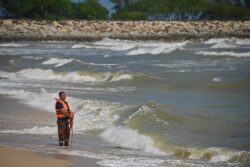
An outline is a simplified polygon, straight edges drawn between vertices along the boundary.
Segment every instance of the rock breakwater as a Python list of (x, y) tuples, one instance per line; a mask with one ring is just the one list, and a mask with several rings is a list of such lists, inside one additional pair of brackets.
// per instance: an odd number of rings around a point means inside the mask
[(99, 40), (103, 38), (142, 40), (175, 40), (220, 37), (250, 37), (250, 21), (224, 21), (226, 22), (218, 21), (91, 21), (79, 20), (57, 21), (46, 21), (24, 20), (9, 20), (0, 20), (0, 40), (77, 40), (84, 41)]

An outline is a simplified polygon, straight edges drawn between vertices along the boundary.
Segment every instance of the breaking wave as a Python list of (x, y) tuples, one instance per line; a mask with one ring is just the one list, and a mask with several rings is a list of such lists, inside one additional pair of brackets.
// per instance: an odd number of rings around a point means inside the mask
[(120, 126), (113, 126), (105, 130), (101, 135), (101, 137), (105, 140), (113, 144), (114, 146), (119, 147), (133, 149), (142, 150), (146, 152), (164, 155), (166, 154), (158, 149), (159, 148), (154, 147), (154, 141), (149, 137), (141, 134), (136, 130), (135, 130)]
[(150, 54), (154, 55), (161, 54), (165, 54), (170, 53), (178, 49), (182, 49), (182, 45), (183, 46), (188, 43), (186, 42), (174, 42), (176, 43), (157, 42), (147, 41), (149, 42), (141, 41), (135, 41), (123, 40), (115, 39), (117, 40), (107, 38), (100, 41), (96, 42), (92, 45), (82, 44), (78, 44), (74, 45), (71, 47), (72, 49), (81, 48), (102, 49), (116, 51), (127, 51), (126, 55), (133, 55)]
[(47, 65), (55, 65), (55, 67), (59, 67), (69, 63), (75, 60), (73, 59), (63, 59), (55, 58), (51, 58), (48, 60), (43, 62), (42, 64)]
[(179, 49), (182, 49), (182, 45), (183, 46), (187, 44), (187, 42), (181, 42), (177, 43), (148, 43), (137, 46), (135, 49), (128, 52), (127, 55), (135, 55), (150, 54), (154, 55), (163, 54), (171, 53), (172, 52)]
[(0, 47), (22, 47), (29, 46), (29, 44), (25, 44), (11, 43), (0, 43)]
[[(119, 118), (119, 113), (126, 109), (128, 106), (124, 105), (120, 103), (113, 103), (105, 101), (92, 100), (75, 98), (76, 97), (67, 97), (67, 101), (69, 101), (71, 109), (75, 114), (75, 118), (74, 131), (77, 133), (83, 133), (84, 131), (93, 130), (104, 129), (109, 127), (113, 125)], [(19, 100), (22, 103), (26, 104), (35, 108), (42, 109), (49, 112), (55, 112), (54, 110), (55, 98), (58, 96), (57, 93), (48, 93), (45, 89), (41, 89), (41, 91), (37, 93), (21, 90), (0, 89), (0, 94), (4, 95), (8, 95)], [(34, 127), (30, 129), (16, 130), (8, 130), (0, 131), (0, 133), (6, 133), (29, 134), (53, 134), (56, 132), (55, 127), (49, 127)]]
[(134, 48), (136, 46), (136, 42), (132, 41), (121, 40), (117, 39), (116, 40), (112, 39), (111, 39), (106, 38), (101, 41), (96, 42), (92, 45), (88, 45), (84, 43), (76, 44), (71, 47), (73, 49), (83, 48), (92, 49), (103, 49), (115, 51), (125, 51)]
[(182, 124), (185, 126), (185, 123), (195, 122), (199, 122), (198, 117), (190, 116), (184, 116), (176, 113), (172, 111), (173, 107), (161, 106), (153, 102), (149, 103), (138, 107), (121, 114), (119, 120), (117, 120), (117, 126), (113, 126), (105, 130), (101, 135), (103, 139), (111, 143), (116, 147), (118, 147), (143, 150), (143, 151), (158, 154), (173, 155), (181, 158), (200, 159), (211, 162), (220, 162), (225, 161), (234, 163), (238, 161), (242, 161), (239, 163), (249, 163), (250, 157), (250, 153), (245, 151), (229, 150), (231, 149), (217, 147), (201, 148), (199, 146), (195, 147), (189, 147), (175, 144), (170, 140), (171, 136), (164, 134), (162, 130), (164, 129), (173, 128), (177, 125)]
[(210, 47), (213, 48), (217, 48), (215, 49), (222, 48), (235, 48), (239, 46), (244, 47), (244, 46), (249, 47), (250, 45), (250, 40), (248, 39), (231, 38), (214, 38), (204, 42), (206, 44), (214, 44)]
[(22, 56), (23, 59), (30, 59), (39, 60), (43, 58), (39, 56), (38, 56)]
[(114, 82), (128, 80), (132, 80), (134, 76), (132, 75), (134, 74), (129, 74), (121, 72), (120, 71), (115, 73), (109, 72), (102, 73), (88, 72), (83, 72), (85, 71), (79, 72), (78, 71), (72, 72), (66, 72), (68, 73), (62, 72), (54, 72), (53, 70), (49, 69), (46, 70), (38, 68), (34, 68), (36, 69), (26, 69), (16, 72), (6, 72), (0, 71), (0, 77), (3, 78), (7, 78), (13, 80), (27, 79), (44, 80), (54, 80), (58, 81), (78, 83), (91, 82)]
[(209, 51), (200, 51), (195, 54), (197, 54), (209, 56), (225, 56), (240, 57), (250, 57), (250, 52), (239, 53), (233, 52), (226, 52), (228, 51), (223, 52)]
[[(75, 114), (74, 132), (78, 135), (90, 130), (104, 130), (101, 134), (102, 139), (110, 143), (115, 147), (119, 147), (129, 149), (141, 150), (150, 153), (164, 155), (173, 155), (181, 158), (202, 159), (211, 162), (219, 162), (224, 161), (232, 163), (249, 164), (250, 157), (250, 153), (245, 151), (230, 150), (230, 149), (215, 147), (208, 148), (188, 147), (179, 146), (168, 141), (169, 135), (165, 135), (160, 133), (159, 129), (164, 128), (175, 127), (170, 125), (181, 122), (185, 124), (185, 121), (190, 122), (194, 122), (193, 118), (186, 118), (172, 112), (171, 113), (171, 108), (167, 108), (159, 105), (153, 102), (136, 107), (129, 106), (119, 103), (113, 103), (105, 101), (91, 100), (81, 99), (73, 97), (68, 97), (68, 100), (72, 107), (71, 107)], [(54, 112), (54, 103), (53, 105), (54, 98), (58, 95), (55, 93), (50, 93), (43, 89), (39, 92), (30, 92), (22, 90), (13, 90), (1, 89), (0, 94), (9, 95), (22, 101), (19, 101), (33, 107), (43, 109), (47, 111)], [(55, 135), (57, 131), (57, 127), (39, 127), (35, 126), (34, 128), (19, 130), (2, 130), (0, 133), (26, 134)], [(151, 128), (146, 127), (152, 127), (158, 130), (150, 131)], [(186, 119), (193, 119), (191, 120), (184, 120)]]

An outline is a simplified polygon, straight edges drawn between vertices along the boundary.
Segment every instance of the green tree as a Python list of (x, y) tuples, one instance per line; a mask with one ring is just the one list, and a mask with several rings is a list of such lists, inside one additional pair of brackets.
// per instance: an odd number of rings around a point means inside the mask
[(79, 7), (78, 18), (83, 19), (107, 19), (108, 17), (108, 10), (104, 7), (96, 0), (87, 0), (79, 4)]
[[(120, 6), (112, 16), (113, 19), (127, 19), (134, 18), (132, 19), (153, 18), (159, 20), (165, 19), (168, 14), (174, 14), (178, 15), (181, 20), (187, 18), (187, 14), (195, 14), (202, 13), (202, 17), (199, 19), (207, 19), (230, 20), (230, 19), (237, 20), (250, 20), (249, 14), (250, 10), (246, 8), (233, 5), (229, 3), (215, 3), (208, 0), (138, 0), (131, 2), (121, 8)], [(144, 17), (130, 17), (137, 14)], [(119, 5), (118, 1), (116, 1), (116, 5)]]

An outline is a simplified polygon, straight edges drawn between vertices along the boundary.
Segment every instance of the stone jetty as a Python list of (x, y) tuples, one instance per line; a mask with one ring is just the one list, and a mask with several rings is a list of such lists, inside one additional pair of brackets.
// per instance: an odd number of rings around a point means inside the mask
[(71, 40), (88, 41), (99, 40), (105, 38), (139, 40), (177, 40), (196, 39), (205, 38), (228, 37), (235, 37), (250, 38), (250, 21), (94, 21), (78, 20), (56, 21), (17, 20), (8, 19), (6, 20), (0, 20), (0, 40), (4, 41), (9, 40), (13, 41), (18, 40)]

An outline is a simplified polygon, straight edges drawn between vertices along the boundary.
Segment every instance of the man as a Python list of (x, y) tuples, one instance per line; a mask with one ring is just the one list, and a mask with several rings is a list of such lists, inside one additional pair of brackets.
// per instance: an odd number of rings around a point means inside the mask
[(55, 110), (56, 110), (57, 120), (58, 130), (59, 146), (69, 146), (70, 133), (71, 127), (72, 129), (73, 123), (74, 114), (70, 109), (70, 108), (68, 104), (65, 100), (66, 100), (66, 96), (65, 92), (61, 91), (60, 93), (59, 91), (59, 99), (56, 99)]

